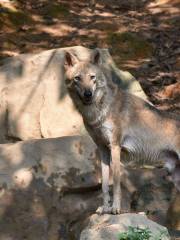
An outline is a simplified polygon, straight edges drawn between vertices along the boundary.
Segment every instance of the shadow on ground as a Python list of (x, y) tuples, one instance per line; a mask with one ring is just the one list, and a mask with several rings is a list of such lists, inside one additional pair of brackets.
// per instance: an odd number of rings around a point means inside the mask
[(149, 1), (120, 1), (96, 0), (94, 5), (88, 3), (85, 0), (81, 1), (76, 0), (70, 1), (36, 1), (32, 0), (24, 1), (17, 1), (2, 1), (0, 5), (0, 39), (1, 51), (0, 58), (11, 56), (21, 53), (29, 53), (38, 52), (46, 49), (64, 47), (76, 45), (81, 45), (92, 48), (97, 47), (110, 49), (114, 59), (120, 69), (129, 70), (138, 78), (146, 92), (150, 97), (151, 101), (164, 109), (179, 110), (179, 86), (178, 82), (179, 74), (179, 49), (178, 51), (180, 30), (178, 25), (179, 19), (179, 1), (175, 0), (171, 1), (167, 0)]

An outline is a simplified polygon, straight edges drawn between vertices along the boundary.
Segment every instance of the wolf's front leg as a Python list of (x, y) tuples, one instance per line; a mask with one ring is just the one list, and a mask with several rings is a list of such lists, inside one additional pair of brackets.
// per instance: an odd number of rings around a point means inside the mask
[(100, 214), (106, 213), (110, 213), (111, 212), (110, 203), (109, 186), (109, 177), (110, 159), (110, 150), (105, 147), (100, 147), (99, 150), (101, 160), (102, 176), (102, 182), (103, 200), (103, 206), (99, 207), (96, 212)]
[(120, 214), (121, 208), (121, 189), (120, 185), (121, 179), (121, 168), (120, 157), (121, 149), (119, 145), (112, 145), (111, 148), (112, 165), (113, 177), (113, 200), (112, 211), (110, 211), (114, 214)]

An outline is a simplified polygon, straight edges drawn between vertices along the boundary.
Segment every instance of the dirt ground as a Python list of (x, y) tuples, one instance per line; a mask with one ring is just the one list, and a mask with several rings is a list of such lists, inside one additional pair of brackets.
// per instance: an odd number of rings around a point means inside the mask
[(179, 78), (180, 60), (180, 0), (98, 0), (94, 1), (78, 0), (57, 0), (53, 1), (43, 0), (0, 0), (0, 64), (5, 57), (13, 56), (22, 53), (33, 53), (48, 49), (77, 45), (81, 45), (92, 48), (97, 47), (109, 49), (115, 61), (119, 68), (130, 71), (139, 81), (152, 102), (157, 106), (161, 108), (180, 112), (180, 82)]

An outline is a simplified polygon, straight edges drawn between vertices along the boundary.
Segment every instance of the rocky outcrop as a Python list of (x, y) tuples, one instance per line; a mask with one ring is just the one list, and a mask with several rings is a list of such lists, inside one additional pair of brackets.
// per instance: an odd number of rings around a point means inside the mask
[(12, 188), (16, 188), (25, 189), (29, 187), (33, 181), (35, 181), (40, 178), (49, 186), (56, 187), (58, 191), (66, 191), (70, 189), (86, 188), (96, 186), (100, 183), (100, 172), (98, 159), (95, 145), (89, 137), (72, 136), (70, 137), (25, 141), (19, 142), (12, 144), (4, 144), (0, 145), (0, 165), (1, 167), (0, 172), (1, 184), (6, 186), (7, 189)]
[[(145, 216), (144, 216), (137, 214), (123, 214), (119, 215), (101, 215), (103, 216), (96, 215), (92, 215), (89, 220), (89, 222), (87, 226), (82, 232), (80, 238), (80, 240), (111, 240), (118, 239), (118, 235), (123, 232), (127, 232), (129, 226), (136, 228), (138, 227), (143, 229), (147, 228), (151, 231), (151, 235), (152, 235), (150, 239), (153, 240), (157, 238), (161, 240), (166, 240), (170, 239), (168, 232), (166, 228), (150, 220)], [(158, 238), (158, 236), (161, 237), (162, 238)]]
[[(76, 47), (55, 49), (42, 52), (38, 54), (25, 54), (14, 57), (8, 60), (4, 65), (0, 67), (0, 143), (19, 139), (24, 140), (65, 136), (75, 135), (85, 133), (84, 125), (83, 125), (81, 117), (74, 107), (71, 100), (68, 95), (64, 82), (64, 71), (63, 67), (64, 59), (64, 51), (66, 50), (75, 52), (80, 59), (85, 59), (90, 56), (91, 50), (77, 45)], [(103, 61), (103, 64), (108, 73), (109, 79), (119, 84), (122, 88), (127, 89), (137, 95), (146, 98), (144, 92), (139, 84), (130, 73), (118, 69), (112, 59), (107, 49), (100, 49)]]
[[(25, 238), (28, 240), (40, 239), (38, 240), (79, 239), (80, 230), (85, 224), (85, 220), (89, 215), (93, 214), (102, 203), (101, 176), (100, 162), (98, 158), (96, 147), (90, 138), (86, 136), (71, 136), (67, 137), (24, 141), (8, 144), (0, 144), (0, 240), (16, 239), (21, 240)], [(123, 178), (122, 187), (122, 208), (128, 212), (149, 210), (150, 217), (159, 222), (165, 219), (169, 202), (166, 197), (171, 195), (171, 185), (164, 181), (162, 170), (140, 170), (134, 169), (126, 173)], [(157, 218), (161, 215), (161, 219)]]
[(69, 224), (94, 211), (101, 202), (101, 192), (97, 192), (100, 187), (100, 177), (99, 164), (95, 146), (91, 139), (87, 137), (74, 136), (61, 138), (25, 141), (12, 144), (6, 144), (0, 145), (0, 240), (18, 239), (21, 240), (25, 238), (29, 240), (59, 239), (60, 234), (62, 239), (70, 239), (65, 237), (69, 231)]

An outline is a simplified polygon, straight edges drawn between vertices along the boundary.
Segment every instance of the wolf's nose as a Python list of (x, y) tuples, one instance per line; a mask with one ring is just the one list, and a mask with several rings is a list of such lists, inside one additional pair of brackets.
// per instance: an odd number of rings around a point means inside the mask
[(92, 94), (91, 90), (85, 90), (84, 95), (84, 97), (89, 98), (93, 97), (92, 96)]

